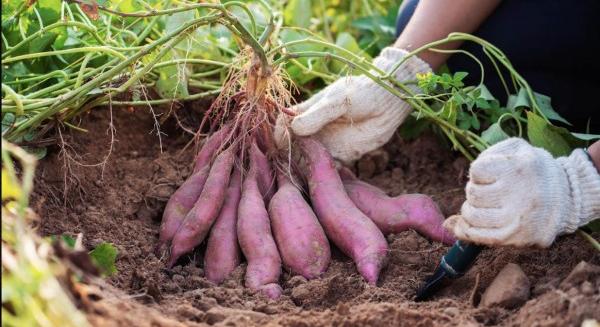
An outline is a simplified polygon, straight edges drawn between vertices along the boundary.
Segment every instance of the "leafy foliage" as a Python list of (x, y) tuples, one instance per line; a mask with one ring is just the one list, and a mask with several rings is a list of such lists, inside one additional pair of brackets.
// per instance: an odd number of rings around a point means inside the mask
[[(13, 142), (34, 144), (48, 129), (43, 125), (65, 121), (68, 126), (78, 127), (73, 117), (95, 106), (111, 103), (148, 107), (150, 100), (165, 100), (151, 103), (169, 103), (216, 95), (244, 44), (241, 35), (216, 18), (181, 34), (179, 30), (194, 20), (214, 15), (220, 5), (256, 39), (279, 16), (284, 26), (271, 46), (309, 38), (320, 39), (367, 58), (376, 53), (393, 38), (393, 16), (402, 0), (329, 1), (321, 0), (292, 0), (287, 2), (258, 0), (199, 3), (185, 0), (123, 0), (117, 1), (95, 0), (48, 0), (26, 1), (3, 0), (2, 20), (2, 88), (3, 92), (2, 135)], [(288, 76), (303, 90), (310, 94), (341, 75), (350, 73), (344, 65), (322, 58), (301, 58), (285, 63)], [(332, 49), (318, 44), (302, 42), (286, 49), (300, 52), (307, 51), (327, 52)], [(43, 149), (30, 146), (29, 150), (41, 157), (46, 154)], [(176, 44), (169, 42), (176, 36), (181, 36)], [(374, 28), (369, 23), (383, 24)], [(344, 53), (334, 52), (348, 58)]]
[[(87, 322), (82, 313), (77, 310), (70, 297), (61, 286), (59, 279), (68, 278), (66, 268), (51, 255), (50, 244), (35, 233), (28, 224), (36, 217), (28, 206), (28, 200), (31, 189), (35, 159), (20, 148), (2, 140), (2, 147), (2, 310), (2, 326), (88, 326)], [(18, 177), (14, 171), (15, 161), (22, 167), (22, 174)]]
[(100, 269), (104, 275), (109, 276), (117, 272), (115, 265), (116, 260), (118, 252), (114, 245), (106, 242), (103, 242), (94, 248), (90, 253), (93, 261)]
[(430, 73), (417, 75), (417, 84), (432, 104), (432, 108), (437, 109), (437, 116), (449, 123), (463, 130), (478, 134), (485, 143), (489, 146), (513, 136), (526, 137), (532, 145), (544, 148), (557, 157), (569, 154), (572, 149), (584, 145), (586, 141), (597, 139), (599, 135), (570, 133), (567, 129), (553, 125), (552, 121), (569, 124), (552, 108), (550, 97), (533, 92), (534, 98), (540, 111), (535, 111), (526, 88), (521, 88), (514, 94), (509, 95), (507, 103), (503, 106), (489, 91), (483, 84), (476, 86), (465, 86), (463, 82), (468, 73), (462, 72), (436, 74)]

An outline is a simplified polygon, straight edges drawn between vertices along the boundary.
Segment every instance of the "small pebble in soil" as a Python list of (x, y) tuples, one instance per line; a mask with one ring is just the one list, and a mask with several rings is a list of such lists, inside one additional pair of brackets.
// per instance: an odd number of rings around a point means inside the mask
[(513, 309), (519, 307), (528, 300), (530, 293), (530, 282), (528, 278), (519, 266), (513, 263), (509, 263), (502, 269), (482, 295), (481, 306), (488, 307), (498, 306), (509, 309)]
[(218, 323), (224, 320), (225, 320), (226, 316), (224, 312), (218, 310), (218, 308), (211, 308), (206, 314), (206, 322), (211, 325)]
[(174, 274), (172, 278), (173, 282), (177, 283), (178, 284), (183, 284), (185, 280), (185, 277), (181, 275), (177, 274)]
[(584, 281), (581, 285), (581, 291), (583, 295), (589, 296), (593, 295), (595, 292), (595, 291), (594, 287), (590, 281)]
[(340, 315), (345, 316), (343, 315), (348, 315), (350, 314), (350, 310), (347, 304), (345, 303), (339, 303), (336, 308), (336, 312)]
[(177, 293), (180, 289), (177, 283), (173, 282), (168, 282), (163, 284), (163, 288), (165, 292), (170, 293)]
[(301, 285), (292, 289), (291, 297), (293, 301), (296, 305), (302, 305), (305, 300), (310, 297), (311, 291), (312, 290), (308, 287), (304, 287), (307, 285)]
[(218, 303), (216, 299), (211, 297), (202, 297), (202, 298), (194, 303), (194, 306), (200, 310), (205, 311), (207, 311), (214, 307), (218, 306)]
[(560, 286), (563, 289), (567, 289), (571, 286), (578, 285), (587, 280), (590, 280), (594, 278), (600, 277), (600, 266), (595, 265), (584, 261), (581, 261), (569, 274), (561, 283)]
[(307, 280), (305, 277), (298, 275), (291, 277), (286, 283), (286, 287), (289, 288), (293, 288), (298, 286), (307, 282)]
[(442, 310), (444, 311), (442, 312), (451, 317), (455, 317), (459, 315), (460, 313), (459, 309), (455, 307), (449, 307)]

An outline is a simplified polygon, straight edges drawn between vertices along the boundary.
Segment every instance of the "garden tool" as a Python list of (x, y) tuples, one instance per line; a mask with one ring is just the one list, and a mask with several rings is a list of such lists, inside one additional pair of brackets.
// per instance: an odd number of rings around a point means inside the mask
[(471, 266), (482, 249), (484, 247), (458, 240), (454, 244), (446, 254), (441, 258), (440, 262), (432, 275), (426, 280), (424, 285), (420, 287), (417, 292), (415, 300), (420, 301), (426, 300), (434, 294), (449, 280), (458, 278), (463, 275)]

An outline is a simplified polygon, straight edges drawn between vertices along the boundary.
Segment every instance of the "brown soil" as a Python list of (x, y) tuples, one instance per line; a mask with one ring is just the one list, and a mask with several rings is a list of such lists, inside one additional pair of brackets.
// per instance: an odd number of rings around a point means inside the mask
[[(152, 132), (155, 122), (146, 110), (114, 109), (116, 140), (106, 166), (81, 166), (71, 161), (69, 173), (65, 176), (63, 159), (58, 148), (50, 149), (49, 156), (40, 163), (37, 175), (34, 207), (41, 217), (40, 232), (44, 235), (83, 233), (85, 246), (89, 248), (102, 241), (113, 242), (119, 250), (117, 262), (118, 272), (81, 304), (94, 326), (194, 326), (207, 325), (245, 326), (258, 325), (310, 326), (427, 326), (458, 325), (462, 326), (495, 325), (552, 326), (579, 325), (584, 318), (600, 319), (600, 277), (589, 275), (575, 283), (559, 284), (581, 260), (600, 265), (600, 255), (576, 234), (562, 237), (547, 250), (505, 248), (484, 250), (471, 270), (428, 302), (415, 303), (412, 298), (421, 280), (432, 272), (446, 247), (438, 243), (433, 243), (411, 231), (390, 236), (390, 263), (383, 272), (377, 288), (367, 285), (357, 273), (351, 261), (335, 250), (331, 266), (322, 278), (310, 281), (284, 273), (281, 281), (285, 294), (276, 302), (251, 293), (243, 287), (244, 265), (240, 266), (229, 280), (219, 287), (204, 279), (201, 263), (202, 248), (190, 257), (189, 261), (168, 271), (152, 251), (157, 241), (160, 219), (167, 199), (189, 174), (193, 148), (179, 153), (190, 139), (171, 118), (162, 125), (162, 153), (156, 133)], [(382, 188), (392, 195), (417, 192), (432, 195), (447, 216), (457, 212), (462, 202), (467, 162), (441, 147), (436, 137), (426, 136), (410, 142), (395, 139), (385, 150), (367, 157), (357, 165), (359, 174), (368, 181)], [(507, 262), (518, 263), (532, 282), (532, 296), (524, 306), (513, 310), (477, 307), (478, 297)], [(66, 132), (64, 136), (70, 145), (69, 152), (81, 163), (87, 165), (102, 161), (109, 148), (109, 110), (98, 110), (83, 118), (83, 125), (89, 133)], [(198, 116), (199, 112), (183, 111), (190, 117)], [(63, 198), (65, 184), (69, 188)]]

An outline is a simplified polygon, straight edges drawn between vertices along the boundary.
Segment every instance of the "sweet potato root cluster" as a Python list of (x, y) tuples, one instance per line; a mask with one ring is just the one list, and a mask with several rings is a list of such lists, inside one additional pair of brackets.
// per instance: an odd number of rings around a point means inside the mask
[(375, 187), (359, 180), (348, 170), (337, 170), (333, 159), (322, 144), (311, 138), (295, 138), (287, 151), (281, 151), (273, 140), (273, 127), (279, 115), (291, 114), (286, 108), (286, 103), (276, 99), (286, 98), (276, 74), (262, 69), (254, 61), (246, 72), (244, 84), (236, 75), (225, 86), (224, 91), (205, 115), (202, 125), (214, 131), (204, 142), (195, 159), (193, 172), (169, 200), (163, 214), (158, 247), (159, 253), (168, 255), (168, 267), (174, 266), (179, 258), (205, 242), (204, 268), (207, 278), (215, 283), (222, 283), (244, 258), (246, 263), (245, 286), (272, 298), (278, 298), (283, 291), (278, 283), (283, 269), (310, 279), (317, 278), (326, 272), (331, 258), (331, 242), (355, 262), (358, 271), (368, 283), (375, 285), (387, 259), (388, 246), (384, 235), (412, 229), (433, 240), (450, 244), (454, 239), (441, 227), (444, 218), (433, 200), (425, 195), (413, 194), (391, 198)]
[[(282, 291), (278, 284), (282, 268), (309, 279), (318, 278), (326, 271), (330, 260), (330, 241), (355, 262), (358, 271), (368, 283), (376, 284), (381, 270), (386, 262), (388, 247), (384, 235), (412, 229), (433, 240), (450, 244), (454, 239), (442, 228), (443, 216), (430, 197), (418, 194), (410, 194), (392, 198), (379, 189), (358, 179), (347, 169), (337, 170), (333, 159), (319, 142), (310, 138), (301, 138), (295, 142), (307, 163), (301, 178), (292, 179), (292, 174), (272, 166), (269, 158), (259, 146), (260, 142), (253, 138), (245, 145), (238, 144), (226, 146), (223, 136), (231, 128), (225, 125), (224, 130), (214, 133), (207, 141), (197, 156), (193, 173), (171, 197), (164, 212), (160, 233), (159, 247), (169, 253), (168, 266), (174, 265), (180, 257), (207, 240), (204, 261), (206, 278), (220, 284), (245, 258), (247, 262), (245, 281), (247, 287), (276, 299)], [(306, 191), (299, 185), (301, 180), (306, 181)], [(246, 160), (245, 164), (236, 161), (243, 156)]]

